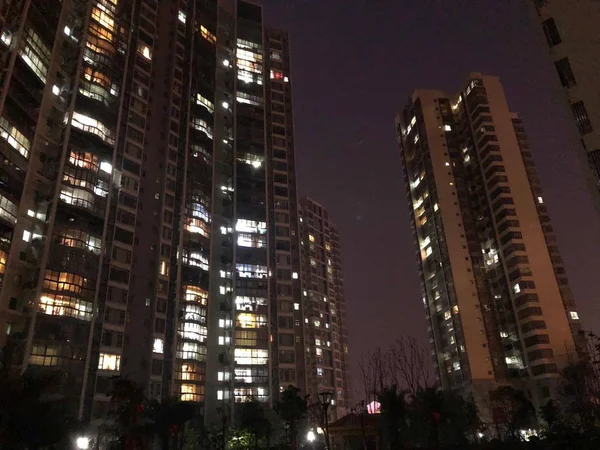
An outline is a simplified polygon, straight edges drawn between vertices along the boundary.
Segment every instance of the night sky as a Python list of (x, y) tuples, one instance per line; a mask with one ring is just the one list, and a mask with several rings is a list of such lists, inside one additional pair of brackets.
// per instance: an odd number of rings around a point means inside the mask
[(600, 226), (573, 150), (570, 113), (564, 106), (551, 65), (524, 0), (445, 1), (426, 0), (263, 0), (267, 22), (291, 33), (296, 149), (299, 191), (324, 204), (341, 231), (351, 359), (354, 375), (360, 355), (379, 346), (384, 347), (404, 333), (414, 336), (426, 344), (426, 329), (393, 119), (415, 88), (441, 88), (452, 94), (463, 87), (470, 71), (499, 76), (505, 87), (510, 107), (524, 119), (545, 193), (544, 198), (552, 218), (580, 314), (586, 328), (600, 331), (598, 298), (600, 294)]

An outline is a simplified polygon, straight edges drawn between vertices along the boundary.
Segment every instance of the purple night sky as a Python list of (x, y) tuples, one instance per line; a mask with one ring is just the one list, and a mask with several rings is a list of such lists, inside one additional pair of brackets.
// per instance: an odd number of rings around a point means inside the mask
[(452, 93), (463, 87), (469, 73), (475, 71), (501, 77), (511, 108), (524, 119), (546, 198), (574, 293), (585, 328), (600, 331), (600, 282), (592, 281), (600, 276), (600, 225), (583, 181), (570, 138), (571, 116), (564, 106), (550, 62), (530, 16), (526, 0), (447, 1), (437, 0), (263, 0), (267, 22), (291, 32), (297, 169), (300, 193), (314, 198), (328, 208), (341, 233), (351, 357), (354, 375), (360, 354), (388, 344), (404, 333), (426, 342), (426, 329), (393, 119), (415, 88), (440, 88)]

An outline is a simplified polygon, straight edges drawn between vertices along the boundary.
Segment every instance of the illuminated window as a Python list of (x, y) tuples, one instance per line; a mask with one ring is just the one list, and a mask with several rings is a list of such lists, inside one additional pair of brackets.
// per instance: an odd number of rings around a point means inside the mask
[(10, 124), (4, 117), (0, 117), (0, 137), (5, 140), (8, 144), (20, 153), (20, 154), (26, 158), (30, 157), (29, 156), (31, 144), (29, 140), (15, 127)]
[(266, 365), (268, 362), (268, 350), (264, 349), (249, 349), (235, 348), (234, 355), (235, 363), (241, 365)]
[(254, 62), (262, 62), (263, 56), (259, 45), (251, 42), (247, 41), (243, 42), (245, 43), (239, 42), (243, 40), (238, 39), (238, 47), (236, 51), (236, 55), (238, 59)]
[(31, 28), (27, 28), (25, 31), (24, 42), (25, 45), (18, 51), (23, 60), (40, 80), (45, 83), (49, 63), (51, 56), (51, 51), (43, 42), (40, 36)]
[(6, 45), (8, 48), (12, 42), (12, 37), (11, 33), (4, 29), (0, 35), (0, 41)]
[(284, 79), (284, 75), (283, 72), (275, 70), (270, 70), (270, 78), (275, 80), (279, 80), (280, 81)]
[(213, 131), (211, 127), (209, 126), (207, 122), (199, 118), (193, 118), (191, 124), (194, 129), (204, 132), (209, 139), (213, 139)]
[[(76, 275), (63, 272), (58, 272), (46, 271), (44, 282), (44, 289), (56, 291), (56, 293), (44, 292), (40, 298), (39, 306), (39, 310), (44, 313), (49, 315), (73, 317), (77, 319), (89, 321), (92, 317), (93, 305), (91, 300), (87, 301), (79, 297), (84, 291), (85, 279)], [(92, 291), (88, 290), (88, 295), (92, 295)]]
[(540, 196), (538, 196), (537, 199), (539, 204), (543, 204), (544, 202), (542, 197)]
[(573, 320), (579, 320), (579, 316), (577, 312), (573, 311), (570, 311), (570, 318)]
[(159, 338), (155, 338), (153, 344), (153, 351), (154, 353), (163, 354), (164, 350), (164, 340)]
[(95, 6), (93, 7), (91, 17), (95, 20), (101, 25), (109, 31), (114, 32), (115, 30), (115, 22), (112, 16), (113, 12), (112, 9), (107, 8), (108, 5), (102, 4), (105, 2), (97, 2)]
[(197, 286), (186, 285), (183, 289), (184, 291), (184, 299), (186, 302), (197, 303), (201, 305), (207, 305), (208, 292)]
[(151, 60), (151, 51), (150, 47), (144, 44), (140, 43), (138, 46), (138, 53), (140, 53), (145, 59), (150, 60)]
[(181, 395), (180, 397), (181, 401), (187, 401), (198, 402), (202, 401), (204, 394), (204, 387), (200, 385), (192, 384), (181, 384)]
[(236, 304), (236, 309), (242, 311), (256, 311), (259, 307), (267, 305), (267, 300), (263, 297), (236, 296), (235, 302)]
[(514, 283), (513, 290), (515, 294), (520, 293), (521, 289), (519, 283), (516, 283), (515, 285)]
[(186, 23), (186, 13), (180, 10), (178, 12), (178, 20), (184, 24)]
[(255, 233), (266, 234), (266, 223), (243, 219), (238, 219), (235, 229), (240, 232)]
[(183, 315), (183, 321), (193, 321), (198, 322), (202, 324), (206, 324), (207, 309), (199, 305), (195, 304), (188, 304), (183, 305), (182, 309)]
[(88, 116), (81, 114), (77, 112), (73, 112), (72, 123), (74, 127), (86, 132), (93, 134), (101, 138), (105, 142), (110, 145), (114, 145), (114, 133), (102, 123)]
[(93, 153), (87, 152), (75, 152), (71, 151), (69, 157), (69, 163), (75, 166), (86, 169), (96, 172), (98, 171), (98, 159)]
[(60, 245), (77, 248), (90, 251), (99, 255), (101, 247), (101, 238), (88, 234), (86, 231), (74, 229), (63, 229), (58, 232), (57, 240)]
[(100, 353), (98, 369), (101, 370), (117, 371), (120, 370), (121, 355), (105, 353)]
[(188, 265), (202, 268), (204, 270), (209, 271), (209, 262), (208, 257), (198, 252), (192, 252), (187, 249), (183, 249), (183, 253), (182, 262)]
[(236, 269), (239, 277), (244, 278), (266, 278), (268, 272), (266, 266), (258, 265), (236, 264)]
[(60, 199), (66, 203), (76, 206), (83, 207), (88, 209), (92, 209), (94, 204), (94, 194), (86, 190), (65, 186), (61, 187)]
[(201, 236), (209, 237), (210, 233), (210, 227), (205, 221), (198, 218), (186, 218), (185, 223), (185, 229), (191, 233), (195, 233), (203, 235)]
[(253, 347), (257, 346), (258, 342), (258, 332), (251, 330), (235, 330), (235, 343), (237, 347)]
[(216, 41), (216, 36), (210, 32), (207, 28), (202, 25), (201, 24), (200, 29), (202, 37), (212, 43), (215, 43)]
[(167, 262), (168, 261), (162, 260), (160, 264), (160, 266), (159, 271), (160, 275), (167, 276), (169, 275), (169, 266)]
[(188, 363), (186, 364), (182, 364), (178, 376), (179, 380), (190, 381), (202, 381), (202, 368), (193, 363)]
[(176, 356), (180, 359), (201, 361), (205, 361), (206, 357), (206, 347), (200, 343), (194, 342), (180, 342), (178, 351)]
[(266, 237), (258, 235), (246, 233), (238, 233), (237, 245), (242, 247), (261, 248), (266, 247)]
[(193, 217), (201, 219), (210, 224), (210, 214), (204, 204), (197, 202), (193, 202), (188, 205), (187, 209), (188, 214)]
[(445, 311), (444, 315), (444, 319), (446, 320), (450, 319), (451, 315), (451, 312), (449, 311)]
[(199, 323), (189, 322), (182, 322), (179, 326), (179, 333), (183, 339), (191, 340), (201, 342), (205, 342), (207, 335), (207, 328)]
[(292, 277), (294, 279), (298, 279), (299, 277), (297, 272), (293, 272)]
[(94, 70), (90, 67), (86, 67), (84, 70), (84, 76), (85, 80), (89, 81), (95, 84), (97, 84), (103, 87), (108, 91), (110, 91), (112, 84), (110, 78), (102, 72)]
[(267, 323), (267, 316), (262, 314), (247, 313), (245, 312), (237, 314), (236, 325), (237, 328), (252, 329), (266, 327)]
[(315, 237), (313, 235), (309, 235), (309, 241), (311, 242), (315, 242)]
[(223, 382), (221, 381), (226, 381), (230, 380), (230, 372), (220, 371), (218, 373), (218, 381)]
[(0, 217), (12, 223), (16, 223), (17, 220), (18, 206), (0, 194)]
[(238, 91), (237, 94), (236, 98), (237, 102), (254, 106), (262, 106), (263, 104), (263, 98), (258, 96), (253, 95)]
[(219, 319), (219, 328), (231, 328), (232, 323), (230, 319)]
[(45, 345), (33, 345), (32, 348), (29, 360), (29, 363), (33, 365), (50, 366), (54, 366), (58, 365), (58, 347)]
[(212, 102), (200, 94), (197, 94), (196, 99), (196, 103), (205, 107), (209, 112), (213, 113), (214, 111), (214, 106), (213, 102)]

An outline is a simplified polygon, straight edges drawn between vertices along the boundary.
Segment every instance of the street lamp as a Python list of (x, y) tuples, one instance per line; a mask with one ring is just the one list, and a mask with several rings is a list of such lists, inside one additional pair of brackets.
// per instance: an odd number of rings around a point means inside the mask
[(324, 418), (324, 427), (327, 450), (331, 450), (329, 431), (328, 425), (329, 427), (328, 409), (332, 402), (333, 397), (333, 393), (328, 391), (324, 391), (317, 394)]
[(313, 430), (309, 430), (306, 437), (307, 441), (312, 443), (313, 442), (314, 442), (316, 438), (315, 434)]
[(76, 448), (81, 450), (85, 450), (89, 449), (90, 444), (90, 440), (89, 438), (84, 436), (81, 436), (76, 439), (75, 445), (76, 443)]

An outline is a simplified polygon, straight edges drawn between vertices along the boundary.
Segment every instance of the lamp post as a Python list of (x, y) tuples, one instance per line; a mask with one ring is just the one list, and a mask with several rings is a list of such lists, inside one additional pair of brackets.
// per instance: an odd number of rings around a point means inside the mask
[(328, 410), (333, 398), (333, 393), (325, 391), (318, 393), (318, 397), (320, 405), (322, 409), (322, 413), (324, 417), (324, 430), (327, 450), (331, 450), (330, 438), (329, 433), (329, 425)]

